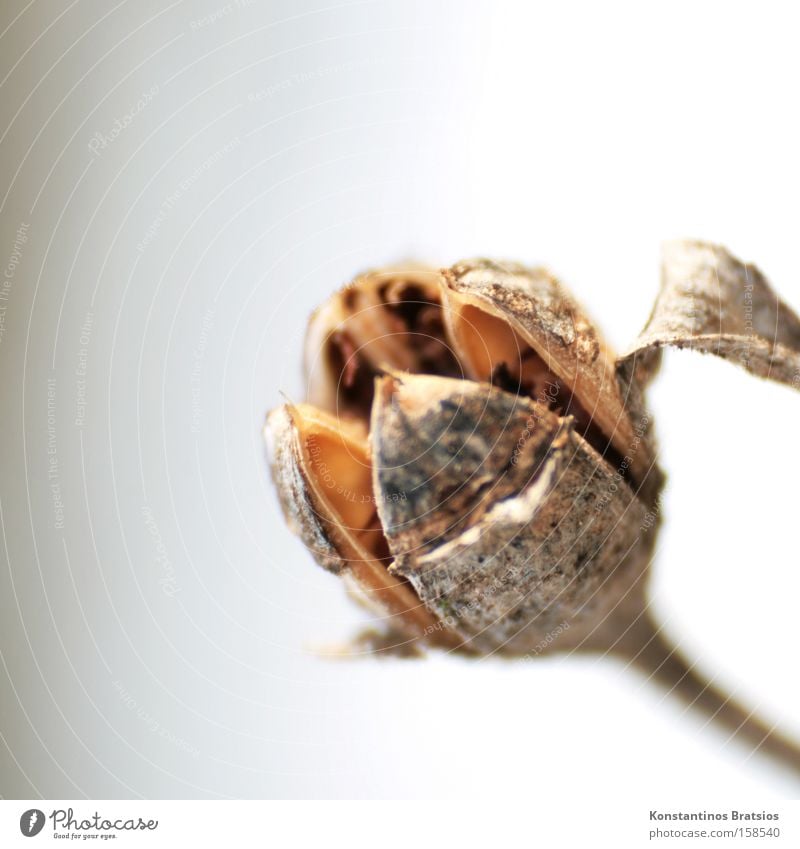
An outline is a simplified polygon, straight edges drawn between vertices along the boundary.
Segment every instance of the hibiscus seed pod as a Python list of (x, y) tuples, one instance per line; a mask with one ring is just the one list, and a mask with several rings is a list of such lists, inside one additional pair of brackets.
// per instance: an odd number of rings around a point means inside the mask
[(597, 640), (620, 605), (639, 607), (657, 520), (646, 521), (661, 486), (646, 413), (631, 414), (617, 376), (615, 356), (581, 308), (548, 272), (477, 259), (440, 272), (418, 266), (367, 273), (332, 297), (310, 320), (306, 351), (308, 403), (280, 407), (267, 420), (274, 475), (288, 521), (323, 566), (348, 578), (358, 594), (399, 634), (468, 652), (523, 655), (545, 644), (555, 628), (564, 632), (559, 648)]
[(370, 272), (340, 291), (311, 317), (306, 340), (307, 402), (285, 405), (269, 414), (265, 430), (278, 494), (288, 523), (323, 567), (343, 577), (358, 598), (378, 614), (386, 632), (369, 646), (411, 656), (421, 644), (469, 653), (532, 657), (555, 650), (585, 650), (618, 655), (734, 737), (800, 773), (800, 746), (713, 685), (667, 640), (648, 607), (646, 584), (659, 518), (663, 475), (656, 464), (651, 419), (644, 402), (645, 387), (658, 369), (663, 346), (689, 348), (733, 361), (755, 375), (800, 389), (800, 320), (772, 290), (761, 273), (715, 245), (685, 240), (664, 246), (661, 290), (645, 329), (619, 360), (579, 306), (547, 271), (485, 260), (464, 262), (442, 271), (418, 266)]

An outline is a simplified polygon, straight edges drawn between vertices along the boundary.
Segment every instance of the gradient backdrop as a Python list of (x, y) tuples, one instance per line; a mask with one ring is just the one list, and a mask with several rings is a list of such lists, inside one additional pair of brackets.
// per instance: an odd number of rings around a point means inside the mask
[[(435, 657), (423, 662), (322, 660), (315, 649), (346, 640), (366, 620), (285, 528), (267, 474), (260, 432), (266, 409), (302, 393), (299, 369), (305, 319), (313, 306), (364, 267), (415, 257), (445, 264), (476, 253), (546, 263), (572, 287), (620, 348), (640, 330), (657, 290), (659, 241), (684, 235), (720, 241), (761, 266), (787, 300), (800, 308), (797, 32), (770, 3), (745, 11), (728, 4), (579, 4), (277, 1), (3, 0), (0, 24), (0, 394), (0, 794), (5, 797), (504, 797), (535, 801), (555, 795), (628, 794), (656, 798), (798, 796), (798, 783), (741, 750), (612, 660), (563, 658), (519, 665)], [(673, 352), (652, 394), (670, 486), (652, 595), (667, 627), (708, 674), (800, 734), (797, 662), (797, 431), (800, 401), (789, 389), (757, 382), (723, 363)]]

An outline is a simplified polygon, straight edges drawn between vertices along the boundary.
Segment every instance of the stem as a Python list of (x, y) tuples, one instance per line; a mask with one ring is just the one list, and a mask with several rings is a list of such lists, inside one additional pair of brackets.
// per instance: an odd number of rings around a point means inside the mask
[(610, 650), (624, 659), (642, 673), (689, 706), (702, 712), (718, 727), (730, 733), (731, 738), (750, 749), (767, 755), (796, 776), (800, 776), (800, 743), (782, 734), (699, 674), (692, 665), (664, 635), (663, 631), (645, 610)]

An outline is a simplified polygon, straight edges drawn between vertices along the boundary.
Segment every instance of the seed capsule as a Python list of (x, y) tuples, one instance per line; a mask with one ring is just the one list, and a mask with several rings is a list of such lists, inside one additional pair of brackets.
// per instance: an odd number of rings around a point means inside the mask
[[(686, 241), (666, 249), (661, 294), (644, 334), (619, 362), (580, 306), (547, 271), (485, 260), (465, 261), (443, 271), (417, 266), (369, 272), (336, 294), (310, 319), (305, 351), (308, 402), (283, 406), (269, 415), (266, 430), (279, 497), (288, 522), (322, 566), (346, 579), (356, 595), (405, 638), (474, 653), (537, 654), (552, 648), (612, 648), (645, 608), (645, 579), (659, 522), (658, 499), (664, 478), (655, 461), (651, 418), (643, 402), (644, 387), (656, 369), (662, 345), (689, 346), (739, 360), (755, 373), (800, 386), (800, 322), (757, 273), (715, 246)], [(743, 296), (752, 308), (749, 322), (739, 315)]]
[[(625, 591), (636, 586), (646, 565), (653, 534), (641, 531), (647, 505), (639, 490), (654, 470), (650, 441), (636, 433), (615, 374), (613, 355), (585, 314), (548, 272), (482, 260), (459, 264), (443, 272), (421, 267), (371, 272), (338, 293), (311, 318), (306, 347), (308, 403), (281, 407), (270, 415), (267, 428), (276, 481), (287, 520), (322, 566), (347, 578), (358, 594), (398, 632), (436, 644), (476, 652), (524, 653), (565, 622), (572, 642), (588, 638)], [(645, 490), (652, 501), (656, 486)]]

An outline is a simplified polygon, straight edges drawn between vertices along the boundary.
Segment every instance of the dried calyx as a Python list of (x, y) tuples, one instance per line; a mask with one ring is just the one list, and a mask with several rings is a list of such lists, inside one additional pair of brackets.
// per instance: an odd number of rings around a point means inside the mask
[(322, 565), (349, 578), (352, 587), (402, 635), (473, 652), (525, 653), (565, 621), (572, 627), (571, 640), (586, 640), (641, 577), (652, 540), (640, 525), (660, 486), (646, 434), (631, 419), (616, 378), (614, 357), (580, 308), (547, 272), (481, 260), (460, 264), (442, 272), (418, 267), (375, 272), (361, 277), (330, 299), (310, 320), (306, 351), (308, 403), (288, 405), (272, 414), (268, 428), (285, 513)]
[(731, 360), (753, 374), (800, 389), (800, 319), (776, 295), (762, 275), (718, 246), (688, 241), (665, 246), (661, 290), (648, 323), (633, 345), (616, 361), (580, 307), (547, 272), (483, 260), (462, 263), (443, 271), (417, 267), (369, 273), (335, 295), (310, 319), (306, 348), (307, 403), (285, 405), (269, 414), (266, 430), (279, 497), (287, 520), (322, 566), (342, 576), (366, 604), (377, 612), (396, 646), (428, 644), (475, 653), (533, 657), (547, 652), (578, 649), (619, 655), (739, 739), (800, 772), (800, 747), (706, 681), (668, 641), (650, 613), (645, 587), (659, 517), (658, 498), (663, 478), (656, 464), (644, 391), (659, 365), (662, 346), (689, 348)]

